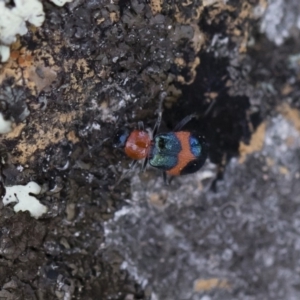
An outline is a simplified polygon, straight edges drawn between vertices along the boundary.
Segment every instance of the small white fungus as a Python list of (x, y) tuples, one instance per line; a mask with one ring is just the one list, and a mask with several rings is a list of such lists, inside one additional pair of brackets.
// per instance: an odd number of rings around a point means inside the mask
[(4, 134), (10, 132), (12, 129), (12, 122), (8, 120), (5, 120), (2, 113), (0, 113), (0, 134)]
[(14, 7), (9, 8), (5, 4), (5, 0), (0, 0), (0, 10), (1, 14), (0, 21), (0, 54), (2, 62), (7, 61), (9, 57), (9, 51), (8, 46), (16, 41), (16, 35), (23, 35), (27, 33), (26, 21), (36, 26), (41, 26), (44, 20), (44, 15), (42, 3), (38, 0), (14, 0)]
[[(9, 45), (15, 42), (17, 35), (25, 35), (28, 30), (26, 24), (28, 22), (37, 27), (40, 27), (44, 21), (45, 17), (45, 14), (43, 10), (43, 6), (41, 0), (14, 0), (14, 7), (6, 7), (6, 0), (0, 0), (0, 59), (3, 63), (9, 59)], [(58, 6), (63, 6), (66, 2), (70, 2), (73, 0), (50, 0)]]
[(10, 54), (10, 50), (9, 46), (3, 45), (0, 44), (0, 57), (1, 61), (7, 61), (9, 58)]
[(59, 6), (63, 6), (65, 3), (73, 1), (74, 0), (49, 0), (52, 2), (56, 5)]
[(23, 211), (29, 211), (32, 217), (38, 218), (42, 215), (48, 211), (47, 207), (39, 202), (35, 197), (29, 194), (33, 194), (38, 195), (41, 191), (41, 187), (37, 183), (33, 182), (29, 182), (28, 184), (24, 186), (20, 185), (16, 185), (11, 187), (5, 187), (6, 193), (3, 199), (3, 204), (6, 205), (13, 202), (18, 202), (14, 207), (14, 212)]

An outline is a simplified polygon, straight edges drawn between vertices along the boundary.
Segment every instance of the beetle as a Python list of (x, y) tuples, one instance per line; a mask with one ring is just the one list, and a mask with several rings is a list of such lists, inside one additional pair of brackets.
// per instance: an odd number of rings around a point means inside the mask
[(181, 130), (191, 119), (197, 116), (196, 114), (189, 115), (179, 122), (171, 132), (162, 133), (158, 133), (162, 118), (162, 100), (160, 102), (157, 121), (152, 131), (145, 130), (143, 122), (138, 122), (138, 128), (131, 131), (127, 128), (120, 129), (115, 136), (113, 144), (115, 148), (123, 148), (127, 156), (133, 159), (132, 168), (139, 160), (144, 160), (142, 170), (144, 170), (149, 162), (149, 165), (162, 171), (165, 183), (167, 183), (167, 174), (173, 176), (184, 175), (193, 173), (199, 170), (205, 162), (208, 155), (208, 146), (204, 136), (192, 131)]

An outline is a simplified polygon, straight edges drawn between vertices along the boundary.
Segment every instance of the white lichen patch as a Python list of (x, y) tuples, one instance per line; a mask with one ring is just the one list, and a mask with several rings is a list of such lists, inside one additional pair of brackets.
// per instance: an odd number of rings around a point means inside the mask
[(48, 211), (47, 207), (39, 202), (35, 197), (30, 194), (38, 195), (41, 191), (41, 187), (37, 183), (33, 182), (29, 182), (26, 186), (21, 185), (17, 185), (10, 187), (5, 187), (6, 193), (3, 199), (3, 204), (6, 205), (13, 202), (18, 202), (14, 207), (14, 212), (23, 211), (29, 211), (32, 217), (38, 218), (42, 215)]
[(5, 120), (2, 113), (0, 113), (0, 134), (5, 134), (10, 132), (11, 130), (12, 132), (12, 122), (9, 120)]

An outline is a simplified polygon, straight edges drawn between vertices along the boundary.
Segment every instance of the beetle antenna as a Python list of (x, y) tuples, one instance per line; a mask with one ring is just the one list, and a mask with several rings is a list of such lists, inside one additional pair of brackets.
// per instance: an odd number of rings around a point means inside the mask
[(195, 113), (187, 116), (183, 119), (175, 126), (173, 130), (174, 132), (179, 131), (186, 125), (189, 121), (198, 116), (198, 115), (199, 114)]
[(158, 116), (155, 126), (154, 124), (153, 132), (153, 136), (155, 136), (160, 126), (162, 118), (163, 108), (162, 110), (163, 104), (163, 102), (167, 95), (167, 93), (165, 92), (161, 92), (159, 98), (160, 98), (158, 110)]
[(138, 124), (138, 129), (144, 131), (144, 125), (143, 121), (139, 121)]

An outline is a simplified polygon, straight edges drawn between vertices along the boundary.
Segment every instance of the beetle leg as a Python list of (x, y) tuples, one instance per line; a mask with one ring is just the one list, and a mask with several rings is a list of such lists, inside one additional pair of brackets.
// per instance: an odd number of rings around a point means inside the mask
[(142, 172), (144, 172), (147, 166), (148, 162), (148, 158), (146, 157), (143, 162), (142, 167)]
[(103, 144), (107, 143), (105, 142), (111, 139), (109, 138), (107, 138), (105, 139), (97, 145), (93, 147), (88, 151), (80, 155), (77, 159), (77, 160), (81, 160), (88, 156), (92, 157), (90, 156), (92, 156), (92, 152), (98, 150), (100, 150), (102, 148)]
[(138, 161), (137, 160), (133, 160), (130, 165), (129, 168), (130, 169), (128, 169), (124, 172), (122, 174), (118, 180), (115, 184), (114, 187), (116, 186), (125, 179), (129, 172), (133, 170), (135, 167)]
[(204, 115), (204, 118), (207, 114), (208, 116), (208, 114), (211, 110), (215, 104), (216, 103), (216, 99), (213, 99), (209, 106), (204, 113), (203, 117)]
[(203, 115), (198, 115), (200, 114), (194, 113), (192, 114), (187, 116), (183, 119), (174, 127), (173, 131), (179, 131), (192, 119), (196, 117), (204, 117), (208, 115), (208, 114), (211, 110), (216, 102), (215, 98), (210, 104), (208, 108), (206, 110)]
[(164, 171), (162, 172), (164, 184), (168, 186), (169, 184), (169, 183), (166, 172)]
[(129, 170), (135, 169), (134, 168), (136, 165), (138, 161), (139, 160), (133, 160), (130, 165)]

